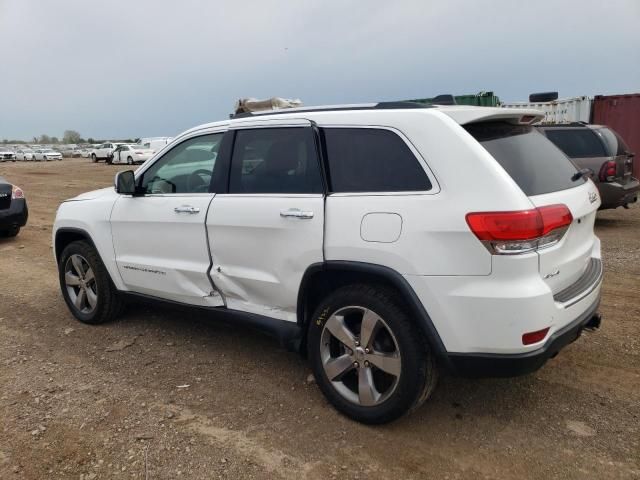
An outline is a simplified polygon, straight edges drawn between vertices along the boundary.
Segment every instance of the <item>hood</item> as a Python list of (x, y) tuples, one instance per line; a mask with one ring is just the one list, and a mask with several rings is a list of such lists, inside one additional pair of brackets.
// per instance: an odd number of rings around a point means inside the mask
[(66, 201), (81, 201), (90, 200), (110, 195), (111, 194), (116, 195), (114, 187), (107, 187), (102, 189), (101, 189), (83, 193), (75, 197), (65, 200)]

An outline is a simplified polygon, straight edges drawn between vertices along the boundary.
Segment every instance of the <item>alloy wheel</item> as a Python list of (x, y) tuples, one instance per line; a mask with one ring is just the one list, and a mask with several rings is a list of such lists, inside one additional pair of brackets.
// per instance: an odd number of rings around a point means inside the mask
[(86, 314), (91, 314), (95, 309), (97, 305), (98, 295), (97, 287), (93, 270), (85, 258), (78, 254), (73, 254), (67, 260), (65, 266), (65, 286), (70, 299), (76, 309), (80, 312)]
[(321, 336), (320, 356), (325, 374), (337, 392), (345, 399), (357, 405), (368, 407), (379, 405), (389, 398), (396, 389), (401, 373), (401, 355), (396, 338), (385, 320), (371, 310), (360, 306), (348, 306), (338, 310), (326, 321)]

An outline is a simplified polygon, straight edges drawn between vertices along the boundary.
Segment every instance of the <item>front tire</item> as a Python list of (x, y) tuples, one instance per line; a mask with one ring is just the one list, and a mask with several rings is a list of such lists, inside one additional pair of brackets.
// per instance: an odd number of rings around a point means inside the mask
[(401, 298), (393, 291), (369, 285), (350, 285), (334, 291), (320, 304), (311, 318), (308, 329), (307, 346), (315, 379), (322, 392), (338, 411), (357, 421), (368, 424), (380, 424), (392, 421), (420, 406), (429, 396), (435, 387), (437, 380), (437, 372), (434, 357), (425, 338), (402, 306)]
[(91, 157), (92, 162), (95, 163), (97, 162), (97, 158), (95, 154), (92, 154)]
[(123, 301), (111, 281), (108, 273), (97, 252), (93, 246), (85, 241), (76, 241), (71, 243), (65, 248), (60, 256), (58, 266), (60, 284), (64, 300), (73, 315), (83, 323), (92, 324), (100, 324), (116, 319), (121, 313), (123, 309)]
[(129, 165), (133, 165), (133, 160), (131, 156), (128, 156), (127, 159), (127, 164)]

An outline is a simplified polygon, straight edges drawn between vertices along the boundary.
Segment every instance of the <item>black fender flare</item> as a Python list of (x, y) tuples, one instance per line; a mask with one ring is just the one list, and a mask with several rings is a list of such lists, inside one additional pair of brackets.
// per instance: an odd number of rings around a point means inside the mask
[(88, 241), (96, 250), (96, 251), (100, 257), (100, 254), (90, 234), (85, 230), (80, 228), (72, 227), (62, 227), (56, 231), (54, 241), (54, 251), (56, 262), (58, 262), (60, 254), (64, 248), (63, 246), (58, 247), (58, 239), (65, 234), (71, 235), (77, 239), (82, 239)]
[(310, 280), (313, 275), (323, 271), (339, 271), (352, 272), (382, 278), (399, 291), (407, 305), (427, 339), (435, 355), (448, 366), (449, 362), (448, 354), (443, 342), (425, 307), (422, 303), (413, 289), (407, 281), (400, 273), (393, 269), (385, 266), (363, 262), (337, 260), (316, 263), (309, 266), (303, 276), (298, 293), (297, 306), (297, 317), (298, 323), (304, 329), (309, 312), (305, 312), (305, 307)]

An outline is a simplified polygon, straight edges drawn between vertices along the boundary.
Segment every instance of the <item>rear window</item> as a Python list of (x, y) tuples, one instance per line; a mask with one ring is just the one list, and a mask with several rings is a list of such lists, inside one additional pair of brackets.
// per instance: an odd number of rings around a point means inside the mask
[(324, 128), (324, 133), (330, 172), (332, 192), (382, 192), (425, 191), (430, 190), (432, 186), (422, 166), (403, 140), (395, 133), (385, 129), (363, 128)]
[(603, 142), (598, 138), (597, 134), (588, 128), (582, 128), (578, 129), (553, 129), (545, 130), (547, 137), (570, 158), (578, 158), (603, 157), (607, 156)]
[(483, 122), (463, 126), (494, 158), (507, 172), (527, 196), (538, 195), (572, 188), (585, 182), (583, 178), (574, 181), (570, 180), (577, 170), (573, 163), (557, 148), (539, 132), (534, 127), (526, 125), (514, 125), (503, 122)]

